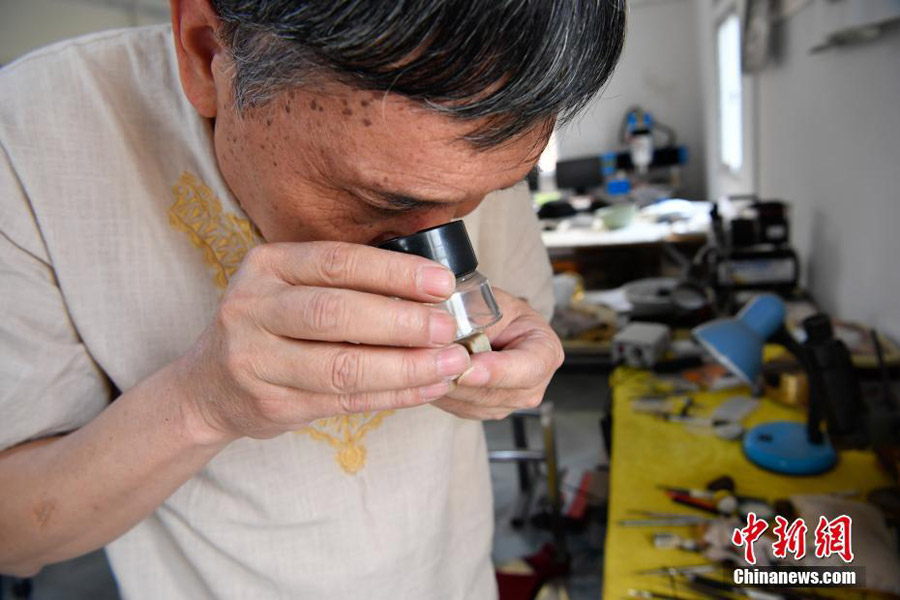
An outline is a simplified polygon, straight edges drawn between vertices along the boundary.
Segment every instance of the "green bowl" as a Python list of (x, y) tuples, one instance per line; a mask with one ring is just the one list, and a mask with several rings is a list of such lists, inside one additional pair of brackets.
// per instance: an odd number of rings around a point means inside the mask
[(630, 224), (636, 213), (636, 207), (632, 204), (618, 204), (599, 209), (594, 213), (595, 217), (601, 219), (606, 228), (612, 230), (624, 228)]

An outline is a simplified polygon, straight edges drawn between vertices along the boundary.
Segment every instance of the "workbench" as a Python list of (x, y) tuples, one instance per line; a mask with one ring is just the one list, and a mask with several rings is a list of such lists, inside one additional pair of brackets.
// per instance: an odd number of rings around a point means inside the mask
[[(620, 366), (611, 375), (613, 427), (612, 434), (608, 520), (604, 557), (603, 599), (625, 599), (630, 589), (650, 590), (663, 594), (672, 594), (671, 584), (664, 577), (640, 575), (639, 571), (662, 567), (695, 565), (708, 562), (699, 554), (676, 549), (657, 549), (653, 547), (652, 532), (662, 530), (688, 535), (689, 527), (626, 527), (618, 524), (622, 519), (635, 519), (634, 509), (689, 514), (703, 514), (675, 504), (659, 489), (659, 485), (702, 488), (711, 480), (726, 474), (734, 479), (740, 494), (774, 499), (801, 493), (823, 493), (854, 490), (864, 494), (873, 489), (891, 485), (889, 476), (879, 469), (874, 453), (866, 451), (842, 451), (836, 468), (825, 474), (813, 477), (789, 477), (765, 471), (750, 463), (743, 454), (740, 442), (723, 440), (712, 435), (688, 431), (680, 424), (665, 421), (649, 414), (634, 412), (630, 406), (631, 400), (645, 393), (650, 372)], [(762, 399), (759, 408), (743, 422), (748, 428), (763, 422), (778, 420), (804, 421), (803, 412)], [(696, 404), (711, 408), (733, 395), (749, 395), (749, 389), (732, 389), (727, 391), (694, 393)]]

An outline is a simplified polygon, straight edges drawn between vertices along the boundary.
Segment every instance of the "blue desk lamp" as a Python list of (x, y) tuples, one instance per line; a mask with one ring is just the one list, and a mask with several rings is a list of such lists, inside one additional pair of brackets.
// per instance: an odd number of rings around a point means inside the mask
[(748, 431), (743, 440), (743, 449), (750, 461), (759, 466), (778, 473), (794, 475), (814, 475), (831, 469), (837, 463), (837, 453), (820, 428), (822, 409), (822, 397), (816, 368), (805, 350), (784, 328), (785, 306), (781, 299), (773, 294), (761, 294), (748, 303), (735, 318), (720, 319), (699, 326), (692, 331), (694, 338), (720, 363), (755, 389), (762, 362), (763, 346), (767, 340), (782, 344), (796, 357), (806, 372), (809, 382), (809, 417), (807, 423), (777, 421), (762, 424)]

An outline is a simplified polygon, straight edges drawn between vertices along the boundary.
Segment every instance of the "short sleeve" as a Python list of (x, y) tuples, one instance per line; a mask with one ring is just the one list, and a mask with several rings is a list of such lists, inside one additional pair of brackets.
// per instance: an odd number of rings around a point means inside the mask
[(88, 353), (70, 319), (30, 205), (4, 149), (0, 156), (0, 450), (25, 441), (74, 430), (87, 423), (103, 410), (110, 400), (111, 390), (107, 379)]

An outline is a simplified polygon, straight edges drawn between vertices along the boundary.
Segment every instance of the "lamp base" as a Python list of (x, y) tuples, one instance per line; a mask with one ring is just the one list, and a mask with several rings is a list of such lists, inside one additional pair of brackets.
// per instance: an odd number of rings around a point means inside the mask
[(810, 443), (808, 437), (806, 424), (797, 422), (777, 421), (759, 425), (748, 431), (744, 437), (743, 444), (744, 451), (749, 460), (758, 466), (777, 473), (791, 475), (814, 475), (830, 470), (837, 463), (837, 453), (826, 437), (821, 444)]

